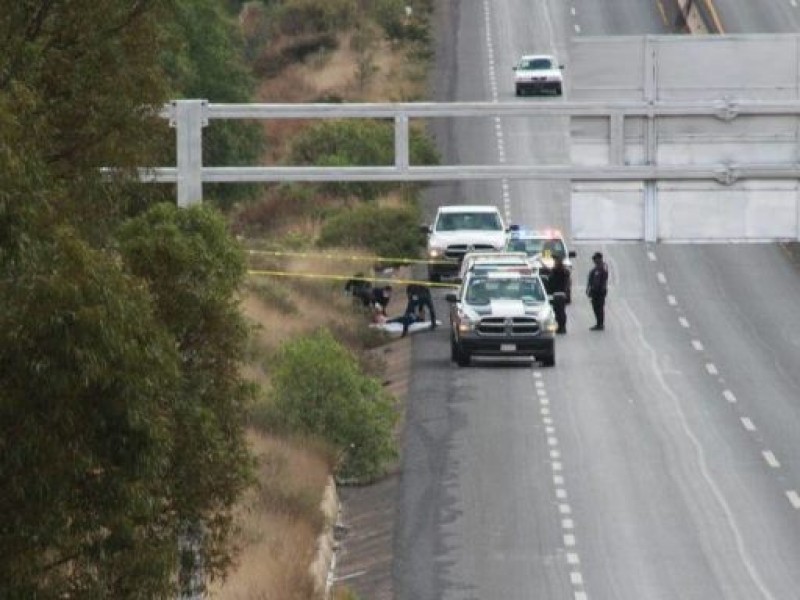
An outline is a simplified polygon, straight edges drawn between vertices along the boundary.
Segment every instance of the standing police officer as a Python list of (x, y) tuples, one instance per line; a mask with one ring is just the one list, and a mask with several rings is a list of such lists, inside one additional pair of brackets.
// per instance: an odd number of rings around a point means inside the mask
[(562, 255), (556, 254), (554, 257), (554, 265), (550, 272), (546, 282), (546, 290), (552, 297), (552, 304), (558, 326), (556, 332), (558, 334), (565, 334), (567, 321), (566, 306), (570, 285), (570, 272), (564, 265)]
[(592, 306), (596, 320), (596, 325), (590, 329), (596, 331), (600, 331), (604, 330), (604, 306), (607, 293), (608, 272), (608, 268), (606, 264), (603, 260), (603, 256), (601, 252), (595, 252), (592, 258), (594, 266), (588, 275), (586, 293), (591, 300)]

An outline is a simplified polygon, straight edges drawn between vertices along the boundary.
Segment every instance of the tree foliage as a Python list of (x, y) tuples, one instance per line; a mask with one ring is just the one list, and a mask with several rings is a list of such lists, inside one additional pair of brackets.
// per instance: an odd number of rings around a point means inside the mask
[(424, 240), (419, 231), (420, 215), (416, 207), (408, 204), (400, 206), (382, 206), (370, 203), (357, 205), (339, 212), (326, 220), (323, 225), (318, 242), (322, 246), (364, 247), (370, 250), (379, 256), (388, 257), (415, 258)]
[(124, 225), (119, 236), (123, 259), (132, 272), (146, 280), (155, 299), (156, 315), (171, 334), (180, 357), (181, 384), (179, 405), (175, 421), (176, 459), (170, 474), (183, 515), (188, 520), (203, 520), (207, 531), (206, 566), (225, 567), (227, 559), (224, 547), (215, 543), (224, 539), (230, 525), (229, 509), (248, 482), (247, 453), (242, 425), (252, 390), (242, 379), (239, 370), (245, 351), (247, 331), (236, 297), (246, 272), (243, 252), (227, 232), (224, 220), (210, 208), (200, 206), (186, 209), (162, 203)]
[(283, 345), (274, 361), (272, 373), (273, 398), (273, 410), (279, 425), (295, 432), (317, 435), (332, 443), (341, 451), (342, 459), (339, 474), (342, 478), (370, 479), (383, 474), (388, 464), (397, 456), (392, 430), (397, 417), (391, 397), (376, 379), (364, 376), (360, 371), (356, 359), (325, 330), (320, 330), (313, 334), (292, 340)]
[[(163, 61), (176, 96), (186, 98), (198, 98), (220, 103), (242, 103), (252, 101), (255, 83), (243, 59), (243, 41), (236, 22), (219, 0), (177, 0), (171, 30), (175, 51), (164, 55)], [(252, 165), (257, 163), (263, 149), (263, 136), (260, 124), (233, 120), (215, 120), (210, 122), (203, 135), (203, 163), (210, 166)], [(254, 186), (211, 186), (206, 186), (206, 195), (217, 199), (226, 207), (236, 199), (252, 194)]]
[(3, 483), (0, 502), (0, 597), (151, 597), (170, 588), (172, 565), (177, 548), (174, 494), (169, 479), (172, 439), (169, 431), (178, 385), (178, 357), (171, 339), (157, 323), (146, 288), (136, 279), (124, 274), (113, 260), (83, 243), (68, 227), (30, 238), (13, 261), (5, 261), (0, 286), (0, 479)]
[[(139, 185), (132, 168), (160, 163), (169, 131), (156, 113), (175, 88), (165, 70), (165, 56), (173, 52), (180, 11), (190, 0), (23, 0), (3, 2), (0, 28), (0, 454), (0, 598), (154, 598), (174, 594), (179, 533), (198, 521), (205, 525), (202, 550), (209, 575), (218, 575), (229, 558), (230, 509), (248, 478), (249, 461), (242, 437), (242, 409), (251, 392), (238, 376), (245, 331), (234, 297), (243, 272), (242, 257), (216, 214), (158, 207), (122, 227), (134, 207), (140, 212), (159, 195), (154, 186)], [(101, 165), (120, 168), (113, 176), (101, 174)]]
[[(163, 127), (154, 113), (167, 96), (167, 82), (159, 65), (159, 58), (165, 36), (161, 25), (169, 2), (105, 0), (75, 0), (70, 2), (45, 0), (27, 0), (18, 2), (3, 2), (3, 17), (0, 21), (0, 92), (3, 110), (14, 117), (13, 126), (27, 135), (16, 151), (38, 157), (49, 172), (41, 181), (57, 182), (71, 192), (49, 201), (61, 216), (78, 224), (90, 226), (94, 236), (105, 222), (117, 218), (122, 207), (117, 203), (109, 202), (106, 193), (111, 180), (100, 186), (98, 167), (107, 166), (129, 169), (146, 164), (160, 141)], [(91, 224), (82, 219), (86, 213), (93, 216)]]
[[(394, 128), (390, 122), (373, 120), (341, 120), (337, 121), (323, 121), (311, 127), (292, 140), (289, 161), (293, 165), (341, 166), (393, 165), (394, 161)], [(438, 155), (430, 138), (416, 128), (411, 128), (409, 136), (409, 157), (412, 165), (430, 165), (438, 163)], [(362, 199), (371, 199), (401, 184), (369, 183), (347, 183), (343, 184), (325, 184), (325, 191), (339, 195), (354, 195)]]

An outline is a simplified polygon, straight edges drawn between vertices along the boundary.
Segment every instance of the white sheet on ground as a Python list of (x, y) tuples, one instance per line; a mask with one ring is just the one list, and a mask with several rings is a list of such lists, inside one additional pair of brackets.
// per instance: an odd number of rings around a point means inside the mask
[[(369, 327), (377, 328), (387, 332), (391, 335), (402, 335), (403, 326), (402, 323), (396, 323), (372, 324)], [(431, 325), (430, 321), (419, 321), (409, 325), (409, 333), (417, 333), (415, 332), (430, 330)], [(441, 321), (437, 320), (437, 326), (441, 326)]]

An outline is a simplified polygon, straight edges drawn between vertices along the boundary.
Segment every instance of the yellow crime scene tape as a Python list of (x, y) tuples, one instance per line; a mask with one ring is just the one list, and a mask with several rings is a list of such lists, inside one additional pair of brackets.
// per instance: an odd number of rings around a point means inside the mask
[(330, 260), (345, 260), (354, 261), (400, 263), (419, 264), (452, 264), (451, 261), (408, 258), (374, 257), (361, 255), (345, 255), (325, 253), (312, 253), (306, 252), (284, 251), (249, 250), (250, 255), (267, 255), (279, 257), (318, 258)]
[(433, 282), (405, 279), (397, 279), (382, 277), (351, 276), (326, 274), (308, 273), (302, 273), (272, 270), (248, 270), (248, 274), (258, 276), (296, 277), (300, 278), (319, 279), (324, 279), (338, 281), (360, 281), (379, 282), (387, 284), (417, 284), (432, 287), (437, 287), (454, 288), (460, 285), (456, 283), (449, 283)]

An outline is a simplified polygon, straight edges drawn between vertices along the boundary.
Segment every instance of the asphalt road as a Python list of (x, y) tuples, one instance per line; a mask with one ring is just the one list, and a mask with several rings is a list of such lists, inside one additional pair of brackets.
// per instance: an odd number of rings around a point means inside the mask
[[(591, 308), (578, 293), (569, 313), (568, 335), (558, 340), (558, 365), (551, 370), (523, 363), (481, 362), (462, 370), (450, 364), (447, 331), (419, 336), (414, 341), (414, 376), (409, 394), (402, 482), (398, 503), (394, 574), (398, 599), (786, 600), (800, 598), (800, 277), (797, 265), (777, 245), (689, 246), (632, 244), (603, 246), (611, 271), (606, 332), (590, 332)], [(553, 51), (568, 62), (568, 39), (575, 35), (667, 33), (658, 5), (642, 0), (452, 0), (442, 3), (435, 94), (439, 100), (512, 100), (511, 65), (522, 51)], [(565, 162), (566, 122), (541, 118), (499, 124), (480, 119), (432, 124), (447, 162), (468, 164), (480, 160)], [(428, 193), (429, 210), (444, 203), (491, 202), (508, 209), (512, 222), (568, 227), (568, 187), (556, 182), (439, 184)], [(786, 2), (763, 2), (715, 0), (721, 18), (731, 31), (784, 31), (789, 21)], [(579, 292), (594, 248), (578, 247), (576, 283)]]

